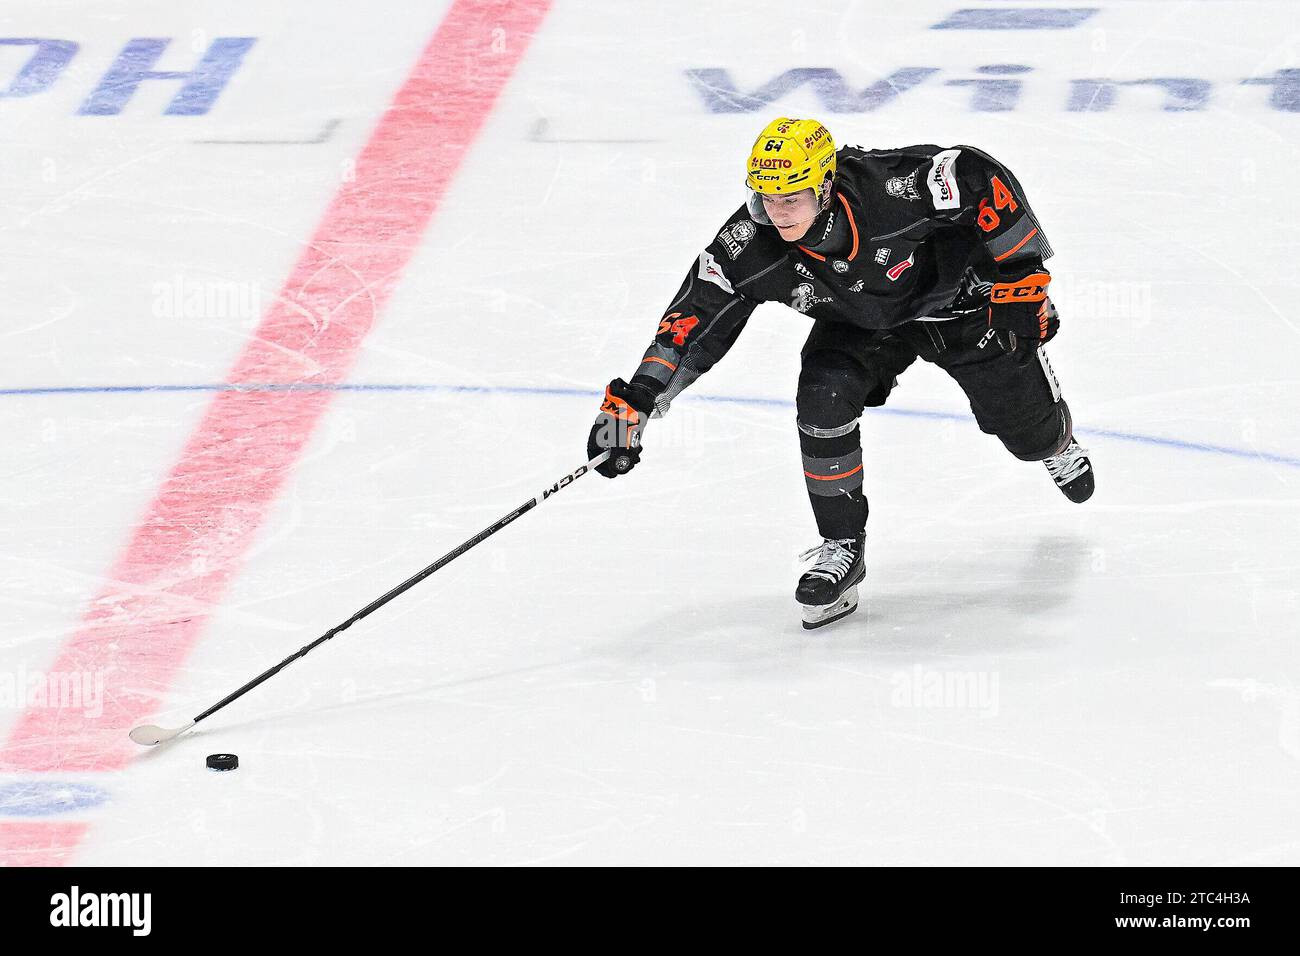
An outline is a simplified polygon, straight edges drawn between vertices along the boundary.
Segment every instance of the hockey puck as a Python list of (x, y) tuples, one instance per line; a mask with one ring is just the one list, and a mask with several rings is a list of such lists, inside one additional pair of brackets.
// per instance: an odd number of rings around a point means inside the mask
[(237, 755), (226, 753), (209, 755), (206, 759), (206, 765), (209, 769), (219, 771), (227, 771), (237, 769), (239, 765), (239, 761)]

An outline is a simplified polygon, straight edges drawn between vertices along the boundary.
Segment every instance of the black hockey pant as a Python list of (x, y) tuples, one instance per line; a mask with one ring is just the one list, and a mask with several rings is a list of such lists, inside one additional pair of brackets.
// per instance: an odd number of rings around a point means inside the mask
[(1004, 346), (1005, 338), (989, 336), (983, 315), (941, 321), (913, 321), (883, 332), (818, 320), (804, 345), (796, 405), (804, 472), (819, 533), (828, 538), (851, 538), (863, 532), (869, 510), (863, 486), (863, 462), (858, 420), (864, 408), (884, 405), (900, 374), (919, 357), (942, 368), (964, 390), (981, 431), (996, 436), (1019, 460), (1038, 461), (1060, 453), (1070, 443), (1072, 420), (1044, 351), (1023, 345), (1013, 351)]

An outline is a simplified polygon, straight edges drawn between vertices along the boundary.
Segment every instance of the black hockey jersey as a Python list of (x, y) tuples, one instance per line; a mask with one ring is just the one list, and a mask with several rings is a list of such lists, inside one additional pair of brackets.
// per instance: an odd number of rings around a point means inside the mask
[(1052, 251), (1018, 181), (1007, 168), (974, 147), (921, 145), (894, 150), (866, 150), (852, 146), (839, 148), (831, 207), (799, 243), (786, 243), (772, 226), (755, 223), (744, 205), (732, 215), (696, 260), (667, 310), (634, 378), (656, 392), (661, 415), (675, 396), (726, 354), (759, 302), (776, 301), (815, 319), (883, 330), (923, 317), (945, 317), (970, 270), (982, 280), (1019, 278), (1039, 268)]

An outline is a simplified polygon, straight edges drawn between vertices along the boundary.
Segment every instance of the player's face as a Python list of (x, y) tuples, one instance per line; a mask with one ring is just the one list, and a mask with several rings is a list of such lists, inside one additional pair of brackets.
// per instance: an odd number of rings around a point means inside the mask
[(784, 240), (793, 242), (803, 238), (819, 212), (816, 194), (812, 188), (788, 195), (762, 195), (763, 209)]

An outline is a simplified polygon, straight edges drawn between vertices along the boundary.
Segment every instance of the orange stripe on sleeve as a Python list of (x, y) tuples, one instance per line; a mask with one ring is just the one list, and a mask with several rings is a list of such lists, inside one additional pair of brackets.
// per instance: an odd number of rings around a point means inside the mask
[(994, 261), (1001, 261), (1012, 255), (1020, 249), (1032, 238), (1038, 233), (1038, 229), (1035, 227), (1015, 246), (1007, 252), (1001, 255), (994, 257)]

